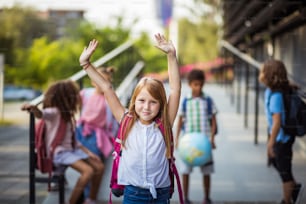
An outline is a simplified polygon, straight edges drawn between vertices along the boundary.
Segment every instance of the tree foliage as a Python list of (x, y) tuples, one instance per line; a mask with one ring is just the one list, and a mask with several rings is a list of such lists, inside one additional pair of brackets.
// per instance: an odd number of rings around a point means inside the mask
[(0, 14), (0, 23), (1, 27), (0, 32), (0, 52), (5, 54), (5, 63), (11, 66), (14, 66), (14, 64), (18, 48), (22, 48), (23, 49), (31, 46), (33, 39), (38, 38), (44, 35), (50, 36), (54, 35), (54, 30), (46, 20), (43, 20), (36, 15), (36, 11), (30, 8), (23, 8), (16, 6), (12, 8), (3, 8)]
[(218, 25), (210, 21), (203, 21), (196, 23), (191, 22), (187, 19), (182, 19), (179, 23), (179, 32), (180, 36), (179, 45), (179, 57), (182, 64), (188, 64), (198, 62), (208, 61), (213, 59), (217, 57), (218, 53), (218, 49), (217, 45), (218, 39)]
[(135, 46), (136, 46), (138, 50), (141, 57), (145, 63), (145, 73), (157, 73), (162, 71), (167, 70), (167, 60), (164, 53), (163, 53), (154, 46), (153, 36), (149, 36), (145, 33), (143, 33), (139, 39), (137, 41)]
[[(81, 70), (78, 60), (80, 53), (93, 37), (99, 41), (99, 46), (92, 58), (92, 62), (96, 60), (113, 50), (131, 38), (130, 36), (133, 25), (127, 27), (123, 25), (123, 17), (117, 17), (117, 24), (112, 27), (99, 27), (85, 20), (74, 20), (65, 27), (64, 35), (56, 40), (55, 35), (54, 23), (38, 18), (35, 10), (16, 7), (9, 9), (4, 9), (0, 14), (0, 22), (3, 27), (0, 31), (0, 42), (1, 50), (5, 55), (5, 83), (27, 86), (35, 88), (43, 89), (51, 82), (57, 80), (66, 78)], [(114, 85), (117, 86), (128, 73), (138, 60), (142, 60), (146, 63), (144, 72), (159, 72), (167, 69), (167, 61), (165, 55), (152, 45), (154, 45), (154, 35), (150, 36), (146, 33), (142, 33), (140, 38), (136, 40), (134, 45), (126, 51), (115, 58), (107, 62), (102, 66), (113, 66), (116, 68), (114, 76)], [(88, 78), (85, 83), (89, 84)]]

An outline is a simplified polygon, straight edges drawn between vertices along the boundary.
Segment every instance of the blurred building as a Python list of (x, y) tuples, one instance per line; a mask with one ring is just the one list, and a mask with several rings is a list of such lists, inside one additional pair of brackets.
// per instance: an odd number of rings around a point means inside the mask
[(54, 26), (56, 30), (56, 34), (55, 38), (59, 38), (63, 36), (67, 27), (74, 27), (74, 25), (78, 24), (80, 21), (84, 19), (84, 10), (74, 10), (56, 9), (49, 9), (45, 11), (39, 11), (38, 14), (41, 18), (48, 20)]
[(157, 16), (161, 23), (162, 23), (163, 27), (168, 27), (170, 23), (172, 17), (173, 11), (173, 0), (156, 0), (155, 2), (156, 12)]
[(258, 61), (262, 62), (269, 58), (275, 58), (284, 61), (291, 79), (303, 87), (306, 87), (306, 70), (304, 67), (306, 63), (306, 37), (306, 0), (255, 0), (251, 1), (247, 0), (223, 0), (223, 6), (224, 32), (223, 39), (241, 51), (248, 54)]

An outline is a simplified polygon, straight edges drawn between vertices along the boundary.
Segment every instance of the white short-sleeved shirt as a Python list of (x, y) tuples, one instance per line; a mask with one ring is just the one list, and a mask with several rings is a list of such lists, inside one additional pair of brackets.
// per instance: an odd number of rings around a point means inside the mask
[(125, 143), (125, 148), (123, 148), (118, 171), (118, 183), (124, 185), (131, 185), (143, 188), (149, 189), (154, 199), (157, 197), (156, 188), (162, 188), (170, 186), (169, 169), (169, 165), (168, 160), (166, 157), (166, 147), (163, 136), (160, 131), (155, 122), (149, 125), (145, 125), (137, 120), (131, 130), (129, 134)]

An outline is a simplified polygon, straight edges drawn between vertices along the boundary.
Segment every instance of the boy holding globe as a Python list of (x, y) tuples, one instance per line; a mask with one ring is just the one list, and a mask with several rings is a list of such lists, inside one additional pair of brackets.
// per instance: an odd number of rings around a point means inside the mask
[[(181, 105), (178, 123), (177, 133), (176, 140), (176, 147), (178, 147), (179, 136), (182, 128), (182, 135), (195, 132), (203, 134), (203, 137), (210, 137), (211, 146), (213, 149), (216, 148), (214, 140), (217, 126), (216, 121), (216, 116), (217, 110), (215, 105), (212, 99), (205, 95), (202, 90), (205, 82), (205, 76), (203, 70), (193, 69), (188, 75), (188, 83), (191, 90), (191, 95), (184, 99)], [(201, 171), (203, 174), (203, 178), (204, 194), (205, 196), (203, 204), (211, 204), (210, 195), (210, 174), (214, 172), (213, 160), (211, 159), (210, 161), (200, 166)], [(193, 166), (184, 163), (183, 167), (181, 170), (183, 181), (183, 187), (185, 202), (185, 204), (190, 204), (191, 202), (188, 197), (189, 183), (189, 174), (192, 172)], [(209, 105), (211, 110), (208, 110)]]

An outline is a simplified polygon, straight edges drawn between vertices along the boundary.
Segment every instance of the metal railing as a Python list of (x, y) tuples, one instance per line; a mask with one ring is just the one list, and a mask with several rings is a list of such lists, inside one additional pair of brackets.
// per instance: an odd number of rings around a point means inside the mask
[[(245, 77), (244, 75), (245, 83), (245, 89), (244, 102), (245, 100), (244, 107), (244, 126), (248, 128), (248, 106), (249, 102), (250, 74), (250, 68), (253, 68), (255, 71), (255, 75), (254, 84), (255, 92), (254, 123), (254, 144), (258, 144), (258, 129), (259, 107), (259, 96), (260, 88), (258, 80), (257, 80), (260, 68), (261, 68), (262, 64), (250, 56), (240, 51), (236, 48), (226, 41), (222, 40), (221, 42), (220, 40), (220, 46), (224, 48), (228, 51), (235, 56), (235, 64), (238, 65), (236, 64), (243, 63), (240, 65), (245, 65)], [(240, 70), (236, 71), (235, 78), (238, 78), (237, 93), (236, 95), (237, 99), (237, 112), (240, 112), (241, 90), (240, 78), (242, 78), (242, 76)], [(234, 65), (234, 70), (237, 70), (237, 66), (235, 67)], [(234, 98), (231, 99), (234, 100)]]
[[(37, 179), (35, 175), (35, 165), (36, 167), (35, 160), (35, 118), (33, 113), (30, 113), (29, 137), (29, 143), (30, 147), (29, 152), (29, 163), (30, 161), (29, 170), (29, 204), (35, 204), (35, 183)], [(116, 90), (116, 92), (123, 104), (126, 103), (126, 98), (127, 98), (126, 94), (130, 94), (131, 84), (138, 79), (137, 77), (145, 65), (142, 61), (138, 61), (131, 70), (121, 83)], [(112, 59), (116, 58), (120, 54), (126, 51), (134, 44), (132, 41), (128, 41), (110, 52), (99, 59), (92, 64), (96, 67), (101, 66)], [(81, 70), (69, 78), (71, 80), (76, 81), (80, 80), (87, 75), (85, 71)], [(43, 94), (38, 97), (32, 100), (29, 104), (35, 105), (39, 105), (43, 100)]]

